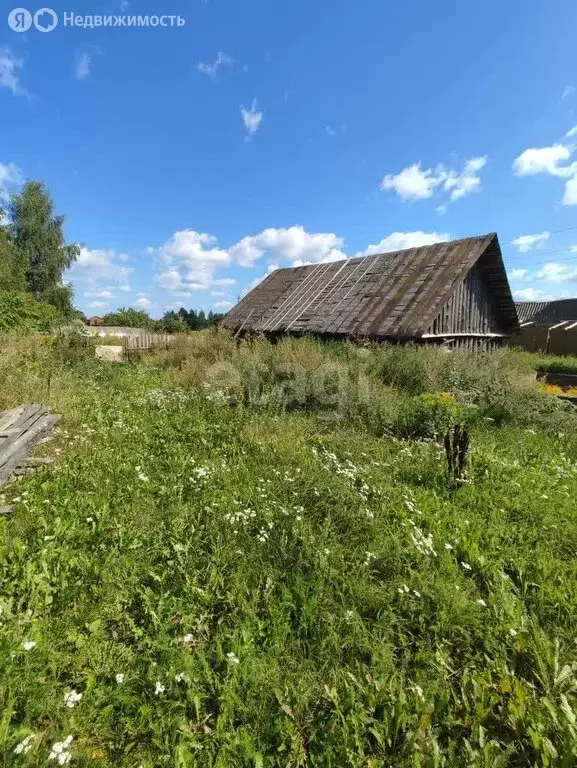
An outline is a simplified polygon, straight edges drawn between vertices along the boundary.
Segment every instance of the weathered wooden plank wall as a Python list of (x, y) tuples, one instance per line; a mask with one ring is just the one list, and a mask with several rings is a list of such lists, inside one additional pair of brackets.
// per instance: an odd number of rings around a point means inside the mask
[(458, 286), (426, 332), (431, 334), (472, 333), (503, 333), (503, 328), (497, 317), (492, 304), (492, 295), (486, 283), (483, 270), (477, 264)]

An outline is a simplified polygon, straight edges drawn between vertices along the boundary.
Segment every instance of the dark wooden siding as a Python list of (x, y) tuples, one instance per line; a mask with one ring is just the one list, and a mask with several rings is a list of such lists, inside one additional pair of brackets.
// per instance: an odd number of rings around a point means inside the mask
[(475, 334), (500, 334), (504, 332), (501, 324), (498, 320), (492, 304), (492, 296), (486, 281), (484, 269), (478, 263), (457, 287), (444, 306), (427, 330), (427, 334), (436, 335), (462, 333)]

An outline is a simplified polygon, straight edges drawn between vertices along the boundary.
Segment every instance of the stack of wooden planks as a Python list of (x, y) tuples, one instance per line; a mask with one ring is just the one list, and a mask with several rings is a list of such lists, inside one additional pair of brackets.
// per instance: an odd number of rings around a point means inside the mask
[(12, 474), (22, 474), (21, 470), (26, 467), (38, 466), (40, 463), (44, 463), (42, 459), (29, 459), (28, 455), (31, 451), (54, 427), (60, 418), (50, 412), (50, 407), (45, 405), (32, 404), (21, 406), (10, 411), (0, 412), (0, 488), (6, 483)]

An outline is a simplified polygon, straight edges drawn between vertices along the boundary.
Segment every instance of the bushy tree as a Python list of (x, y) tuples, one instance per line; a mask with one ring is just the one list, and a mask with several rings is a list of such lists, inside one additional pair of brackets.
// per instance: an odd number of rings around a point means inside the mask
[(153, 330), (155, 323), (146, 311), (133, 308), (128, 308), (122, 307), (115, 311), (104, 315), (102, 319), (105, 326), (119, 326), (139, 328), (143, 328)]
[(63, 272), (71, 266), (79, 255), (80, 247), (75, 244), (66, 244), (63, 231), (64, 216), (54, 215), (54, 205), (49, 193), (40, 181), (27, 181), (19, 193), (12, 195), (9, 208), (9, 230), (13, 245), (17, 250), (26, 278), (26, 289), (40, 300), (52, 303), (63, 314), (72, 314), (72, 293), (71, 288), (62, 284)]
[(161, 319), (157, 322), (156, 326), (157, 330), (163, 331), (169, 333), (180, 333), (189, 331), (189, 326), (182, 316), (173, 311), (167, 311)]
[(49, 331), (58, 324), (59, 318), (58, 310), (53, 305), (43, 302), (39, 302), (32, 294), (10, 291), (2, 291), (0, 295), (0, 330)]

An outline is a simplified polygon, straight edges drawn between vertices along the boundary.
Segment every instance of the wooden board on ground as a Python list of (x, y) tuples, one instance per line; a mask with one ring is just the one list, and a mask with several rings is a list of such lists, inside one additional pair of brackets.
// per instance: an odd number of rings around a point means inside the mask
[(26, 465), (26, 459), (31, 450), (51, 431), (59, 420), (58, 416), (50, 413), (50, 406), (33, 404), (24, 406), (8, 411), (0, 412), (0, 487), (5, 484), (13, 473), (21, 466)]

